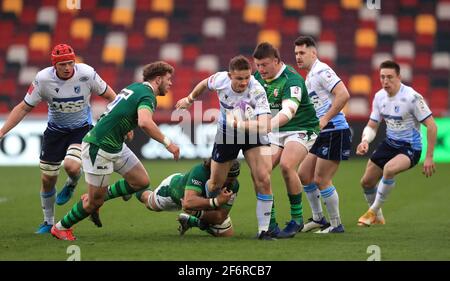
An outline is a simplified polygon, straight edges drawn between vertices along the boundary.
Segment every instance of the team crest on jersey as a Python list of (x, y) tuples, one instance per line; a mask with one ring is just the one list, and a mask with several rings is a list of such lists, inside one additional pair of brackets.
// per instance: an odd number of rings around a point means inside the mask
[(276, 87), (273, 92), (274, 97), (277, 97), (279, 92), (279, 91)]
[(307, 135), (304, 133), (298, 133), (298, 135), (299, 139), (303, 139), (301, 140), (306, 139)]
[(394, 109), (395, 112), (398, 113), (400, 109), (399, 106), (395, 106)]
[(59, 93), (59, 88), (56, 88), (54, 89), (56, 93)]
[(80, 86), (75, 86), (74, 88), (74, 92), (77, 94), (79, 94), (81, 90)]

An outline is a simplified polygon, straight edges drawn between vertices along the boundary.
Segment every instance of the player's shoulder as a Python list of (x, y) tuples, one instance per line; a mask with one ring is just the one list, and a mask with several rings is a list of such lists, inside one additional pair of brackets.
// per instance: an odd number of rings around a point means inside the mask
[(208, 78), (208, 84), (213, 86), (216, 88), (220, 88), (224, 86), (224, 85), (228, 85), (230, 81), (230, 79), (227, 71), (220, 71), (222, 72), (218, 72), (212, 75)]
[(78, 73), (78, 75), (87, 75), (91, 76), (95, 74), (95, 70), (92, 66), (82, 63), (76, 63), (75, 66), (76, 70)]
[(291, 66), (290, 65), (286, 65), (282, 75), (284, 75), (286, 78), (287, 82), (286, 84), (288, 87), (293, 86), (303, 86), (305, 82), (303, 77)]
[[(202, 163), (200, 163), (191, 168), (190, 173), (191, 177), (195, 178), (199, 180), (205, 180), (209, 179), (209, 173)], [(206, 182), (207, 181), (203, 182), (206, 183)]]
[(49, 81), (47, 80), (52, 80), (55, 75), (54, 72), (55, 71), (53, 66), (49, 67), (47, 67), (41, 70), (37, 73), (35, 77), (35, 81), (39, 83), (40, 82)]
[(410, 102), (413, 103), (417, 102), (419, 100), (424, 100), (423, 96), (414, 89), (412, 87), (402, 84), (401, 83), (401, 88), (402, 98), (405, 99)]

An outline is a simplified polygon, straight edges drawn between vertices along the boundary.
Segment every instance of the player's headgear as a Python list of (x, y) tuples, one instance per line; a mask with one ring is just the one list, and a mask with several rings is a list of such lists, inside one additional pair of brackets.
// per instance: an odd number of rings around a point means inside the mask
[(228, 177), (238, 177), (240, 173), (240, 164), (238, 160), (233, 160), (232, 166), (231, 167), (228, 173)]
[(57, 65), (56, 64), (56, 63), (66, 61), (75, 60), (75, 55), (74, 51), (72, 47), (66, 44), (57, 44), (53, 49), (51, 55), (51, 61), (53, 66)]

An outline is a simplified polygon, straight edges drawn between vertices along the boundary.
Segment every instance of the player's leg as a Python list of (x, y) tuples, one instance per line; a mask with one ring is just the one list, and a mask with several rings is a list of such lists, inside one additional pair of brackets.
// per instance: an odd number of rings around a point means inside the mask
[(68, 176), (62, 189), (58, 194), (55, 204), (62, 205), (69, 201), (72, 196), (79, 179), (80, 179), (82, 173), (81, 166), (81, 144), (72, 144), (68, 147), (66, 155), (64, 159), (64, 168)]
[(268, 239), (268, 232), (271, 216), (270, 217), (273, 201), (273, 195), (271, 186), (271, 182), (272, 160), (270, 147), (265, 145), (254, 146), (244, 151), (244, 155), (251, 172), (257, 200), (256, 212), (258, 221), (258, 238), (263, 239)]
[(190, 213), (183, 213), (179, 214), (178, 219), (180, 225), (178, 229), (181, 236), (189, 229), (193, 227), (197, 227), (206, 232), (214, 236), (219, 237), (229, 237), (233, 235), (233, 231), (232, 224), (231, 220), (229, 216), (229, 209), (221, 208), (217, 210), (209, 210), (200, 212)]
[[(376, 164), (372, 160), (368, 160), (364, 174), (361, 180), (361, 185), (363, 189), (365, 199), (370, 207), (374, 203), (377, 192), (377, 187), (378, 183), (382, 176), (383, 172), (382, 168)], [(385, 224), (384, 216), (383, 218), (381, 207), (377, 213), (377, 217), (374, 223), (381, 224)], [(363, 223), (358, 223), (359, 226), (366, 225)]]
[(225, 144), (215, 143), (213, 148), (211, 160), (211, 174), (209, 179), (206, 184), (206, 188), (208, 193), (215, 193), (219, 191), (222, 187), (226, 180), (228, 172), (230, 169), (232, 164), (232, 160), (236, 159), (240, 150), (240, 146), (235, 144)]
[(147, 189), (145, 189), (135, 193), (136, 198), (145, 205), (147, 209), (158, 212), (163, 211), (171, 211), (180, 210), (181, 206), (175, 203), (169, 195), (170, 183), (173, 177), (182, 174), (176, 173), (171, 175), (164, 179), (154, 191)]
[[(272, 170), (278, 165), (283, 151), (283, 147), (278, 143), (273, 143), (274, 139), (272, 135), (272, 133), (270, 138), (271, 144), (272, 166)], [(271, 216), (269, 226), (269, 232), (273, 237), (277, 237), (281, 231), (281, 230), (278, 225), (276, 218), (275, 198), (273, 196), (273, 199), (271, 211)], [(252, 174), (252, 179), (254, 183), (254, 181), (253, 176)]]

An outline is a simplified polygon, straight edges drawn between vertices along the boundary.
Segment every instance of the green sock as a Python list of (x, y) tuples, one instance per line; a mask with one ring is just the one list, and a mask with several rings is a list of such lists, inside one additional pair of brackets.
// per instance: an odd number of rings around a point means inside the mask
[(90, 215), (86, 212), (83, 207), (83, 202), (81, 199), (79, 202), (75, 204), (72, 208), (64, 217), (61, 221), (61, 225), (66, 228), (68, 229), (72, 227), (72, 226)]
[(138, 201), (141, 201), (141, 197), (142, 195), (145, 191), (149, 191), (151, 189), (149, 188), (145, 188), (141, 190), (136, 192), (135, 194), (135, 198), (136, 197)]
[(120, 179), (120, 180), (113, 184), (108, 187), (108, 190), (105, 196), (105, 201), (118, 197), (125, 195), (132, 194), (136, 192), (124, 179)]
[(303, 223), (303, 216), (302, 197), (302, 193), (301, 193), (294, 195), (288, 194), (290, 205), (291, 219), (295, 221), (298, 225)]
[(277, 226), (275, 210), (274, 201), (273, 199), (273, 202), (271, 210), (271, 216), (269, 225), (269, 229), (271, 230), (275, 228)]
[(187, 222), (190, 227), (199, 227), (200, 223), (200, 219), (192, 215), (190, 215), (188, 221), (189, 222)]

